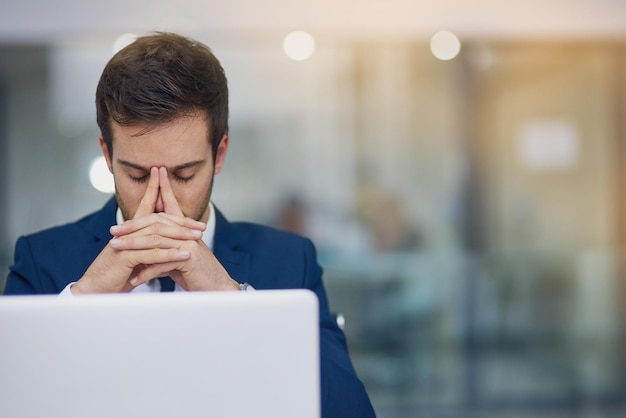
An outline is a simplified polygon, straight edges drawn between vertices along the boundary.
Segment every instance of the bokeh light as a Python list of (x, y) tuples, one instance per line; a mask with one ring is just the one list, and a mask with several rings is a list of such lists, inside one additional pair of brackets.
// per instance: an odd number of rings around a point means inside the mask
[(441, 60), (450, 60), (456, 57), (459, 53), (461, 49), (461, 43), (458, 37), (454, 34), (448, 31), (439, 31), (431, 38), (430, 47), (432, 52), (435, 57)]
[(115, 186), (113, 177), (108, 168), (105, 158), (101, 156), (94, 159), (90, 165), (89, 174), (89, 178), (92, 186), (100, 192), (109, 194), (115, 192)]
[(315, 50), (315, 40), (310, 33), (302, 31), (296, 31), (288, 34), (283, 41), (283, 50), (288, 57), (294, 60), (300, 61), (308, 59), (312, 56)]

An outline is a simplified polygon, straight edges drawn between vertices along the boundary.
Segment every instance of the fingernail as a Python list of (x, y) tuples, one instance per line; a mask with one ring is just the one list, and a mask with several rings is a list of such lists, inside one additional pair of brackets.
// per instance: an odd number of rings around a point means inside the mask
[(202, 235), (202, 231), (198, 230), (191, 230), (192, 235), (196, 236), (197, 237), (201, 237)]
[(110, 240), (110, 244), (115, 245), (122, 243), (122, 239), (118, 238), (114, 238)]
[(111, 232), (116, 233), (114, 232), (119, 232), (121, 228), (119, 225), (115, 225), (110, 228), (110, 229)]
[(180, 249), (179, 254), (182, 257), (187, 257), (191, 254), (190, 253), (189, 251), (181, 250)]
[(138, 282), (138, 278), (136, 276), (134, 279), (133, 277), (130, 281), (131, 285), (136, 286)]

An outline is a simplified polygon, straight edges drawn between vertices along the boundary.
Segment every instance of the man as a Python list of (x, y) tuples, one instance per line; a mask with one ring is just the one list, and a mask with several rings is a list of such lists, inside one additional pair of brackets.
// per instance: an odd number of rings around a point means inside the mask
[(225, 74), (219, 62), (205, 45), (174, 34), (159, 33), (139, 38), (114, 56), (105, 67), (96, 90), (97, 121), (101, 132), (99, 143), (116, 185), (115, 197), (100, 210), (74, 223), (20, 238), (16, 244), (15, 260), (7, 279), (4, 294), (33, 294), (60, 293), (67, 296), (93, 293), (165, 291), (209, 291), (261, 289), (307, 288), (315, 292), (319, 299), (322, 396), (323, 417), (368, 417), (374, 415), (369, 399), (351, 364), (343, 335), (331, 317), (313, 245), (310, 241), (295, 235), (252, 224), (228, 222), (210, 202), (214, 175), (222, 170), (229, 144), (228, 127), (228, 92)]

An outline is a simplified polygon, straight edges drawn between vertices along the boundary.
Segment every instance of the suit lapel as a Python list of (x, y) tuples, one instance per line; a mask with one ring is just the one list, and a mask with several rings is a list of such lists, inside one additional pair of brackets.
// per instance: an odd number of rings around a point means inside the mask
[(85, 245), (84, 256), (85, 270), (93, 262), (112, 237), (109, 231), (111, 226), (116, 223), (116, 217), (117, 203), (113, 196), (103, 207), (101, 210), (95, 213), (90, 217), (86, 219), (86, 228), (90, 234)]
[(250, 255), (240, 248), (240, 244), (245, 241), (246, 233), (234, 225), (229, 223), (219, 210), (215, 209), (216, 220), (216, 224), (214, 244), (214, 253), (219, 262), (223, 265), (232, 278), (240, 283), (249, 282), (249, 273)]

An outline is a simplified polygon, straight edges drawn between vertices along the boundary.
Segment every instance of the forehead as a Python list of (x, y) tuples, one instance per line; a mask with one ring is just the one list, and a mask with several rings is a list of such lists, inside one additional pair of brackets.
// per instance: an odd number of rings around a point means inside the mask
[(174, 166), (182, 164), (188, 161), (209, 158), (211, 153), (210, 146), (208, 125), (205, 118), (198, 116), (194, 117), (181, 117), (165, 124), (153, 125), (141, 125), (123, 126), (112, 122), (114, 157), (145, 166)]

